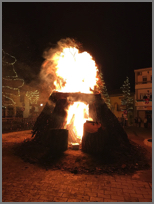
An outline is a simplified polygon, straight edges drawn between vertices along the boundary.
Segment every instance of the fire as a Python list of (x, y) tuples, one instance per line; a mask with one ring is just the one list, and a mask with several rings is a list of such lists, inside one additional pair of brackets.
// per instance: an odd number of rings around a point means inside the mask
[[(61, 52), (59, 56), (55, 55), (54, 60), (57, 60), (56, 73), (56, 74), (58, 78), (54, 81), (54, 85), (56, 86), (56, 91), (69, 92), (74, 92), (91, 93), (90, 88), (93, 89), (96, 84), (97, 78), (97, 68), (94, 61), (89, 53), (85, 52), (81, 53), (80, 54), (78, 49), (74, 47), (69, 47), (71, 48), (64, 48), (62, 52)], [(59, 78), (61, 79), (59, 82)]]
[(89, 108), (88, 104), (82, 103), (84, 102), (74, 102), (72, 106), (71, 104), (68, 110), (67, 123), (67, 125), (72, 124), (73, 124), (73, 131), (76, 136), (79, 140), (81, 140), (83, 133), (83, 125), (86, 121), (87, 120), (91, 120), (93, 119), (89, 118)]
[[(43, 65), (43, 71), (45, 78), (52, 75), (53, 83), (55, 87), (55, 91), (62, 92), (73, 92), (90, 93), (94, 90), (97, 83), (97, 68), (96, 64), (91, 55), (87, 52), (79, 52), (76, 46), (68, 45), (59, 41), (58, 44), (59, 48), (51, 51), (51, 56), (48, 56), (46, 60)], [(89, 118), (89, 109), (88, 104), (78, 101), (70, 105), (67, 111), (68, 114), (67, 119), (67, 128), (71, 124), (73, 128), (73, 131), (77, 138), (81, 139), (83, 134), (83, 124), (88, 120), (93, 120)]]

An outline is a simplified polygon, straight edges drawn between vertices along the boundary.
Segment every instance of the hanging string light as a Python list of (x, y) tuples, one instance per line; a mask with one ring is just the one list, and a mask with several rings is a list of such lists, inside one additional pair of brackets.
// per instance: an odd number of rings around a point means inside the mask
[[(2, 55), (3, 53), (2, 62), (4, 65), (4, 66), (7, 65), (11, 65), (14, 73), (15, 73), (15, 76), (5, 76), (7, 77), (11, 78), (9, 77), (13, 78), (17, 78), (18, 76), (14, 68), (14, 64), (16, 63), (17, 59), (13, 56), (7, 53), (2, 49)], [(12, 58), (13, 59), (15, 60), (11, 63), (12, 62), (8, 62), (5, 60), (6, 56), (8, 56)]]
[(31, 104), (37, 104), (39, 97), (39, 91), (37, 90), (33, 91), (28, 91), (27, 90), (26, 95), (29, 99)]
[[(16, 103), (12, 97), (8, 97), (11, 96), (17, 96), (18, 95), (20, 97), (20, 88), (24, 86), (24, 80), (19, 78), (18, 77), (16, 70), (15, 72), (14, 64), (16, 63), (17, 59), (13, 56), (7, 53), (2, 49), (2, 55), (3, 53), (2, 57), (3, 69), (7, 66), (10, 65), (12, 69), (15, 75), (16, 76), (10, 76), (10, 75), (3, 77), (2, 78), (3, 81), (2, 86), (2, 95), (3, 99), (5, 98), (10, 100), (12, 102), (9, 104), (7, 102), (7, 105), (13, 105), (16, 104)], [(16, 94), (11, 93), (7, 92), (4, 92), (4, 90), (5, 88), (9, 90), (10, 88), (10, 92), (12, 90), (17, 91), (18, 94), (16, 95)], [(20, 86), (19, 84), (18, 87), (14, 88), (13, 86), (17, 81), (20, 82)], [(10, 82), (12, 86), (4, 85), (3, 85), (5, 81)], [(6, 58), (7, 58), (7, 56), (12, 59), (13, 59), (13, 62), (8, 62)]]

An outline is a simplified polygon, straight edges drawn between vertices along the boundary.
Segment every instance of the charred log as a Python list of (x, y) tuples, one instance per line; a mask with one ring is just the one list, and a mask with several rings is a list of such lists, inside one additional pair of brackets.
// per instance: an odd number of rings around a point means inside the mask
[(53, 92), (51, 96), (49, 97), (49, 101), (50, 100), (56, 103), (59, 99), (68, 99), (69, 102), (69, 100), (74, 101), (78, 101), (90, 103), (90, 102), (95, 100), (99, 94), (89, 94), (77, 92), (78, 93), (69, 93), (57, 92)]
[(104, 149), (106, 135), (107, 133), (105, 129), (99, 123), (95, 122), (87, 121), (84, 125), (84, 133), (82, 139), (82, 149), (83, 151), (88, 153), (97, 154), (102, 153), (102, 152)]
[(66, 99), (59, 99), (56, 104), (55, 108), (54, 109), (52, 113), (51, 108), (51, 107), (49, 102), (48, 102), (37, 119), (34, 125), (32, 133), (32, 137), (35, 136), (35, 139), (40, 139), (38, 138), (42, 137), (47, 134), (49, 129), (54, 128), (61, 129), (63, 128), (65, 124), (65, 120), (67, 115), (66, 111), (64, 110), (67, 105), (67, 103)]
[(116, 117), (107, 106), (106, 104), (99, 94), (95, 95), (95, 100), (90, 105), (90, 114), (94, 117), (96, 121), (100, 123), (102, 128), (99, 128), (98, 131), (92, 132), (91, 133), (88, 129), (87, 131), (84, 124), (84, 132), (82, 140), (82, 149), (84, 152), (91, 153), (101, 153), (101, 152), (113, 154), (116, 152), (119, 153), (124, 151), (126, 152), (124, 153), (129, 152), (130, 144), (128, 137), (126, 133)]
[[(38, 117), (34, 125), (32, 132), (32, 137), (34, 137), (39, 140), (40, 137), (44, 137), (45, 134), (47, 134), (48, 130), (51, 128), (63, 129), (65, 127), (66, 123), (66, 118), (67, 114), (65, 110), (69, 104), (69, 101), (83, 101), (89, 103), (93, 103), (93, 102), (97, 97), (98, 94), (94, 94), (74, 93), (68, 93), (58, 92), (54, 92), (50, 95), (49, 99), (41, 113)], [(69, 137), (69, 141), (74, 142), (76, 142), (76, 139), (73, 131), (68, 131), (70, 132)], [(53, 102), (55, 105), (55, 107), (53, 111), (51, 110), (53, 109), (51, 105), (50, 106), (50, 102)], [(69, 124), (67, 128), (70, 129)]]
[(97, 96), (97, 100), (95, 100), (95, 104), (97, 116), (97, 119), (100, 121), (101, 125), (105, 127), (107, 131), (107, 136), (105, 139), (105, 148), (108, 150), (114, 151), (116, 148), (118, 151), (122, 151), (124, 149), (129, 149), (130, 145), (128, 137), (126, 133), (116, 117), (107, 106), (105, 102), (98, 97)]
[[(43, 110), (37, 119), (35, 124), (33, 128), (33, 132), (32, 136), (35, 136), (35, 139), (42, 140), (42, 138), (49, 134), (49, 130), (54, 129), (62, 129), (66, 128), (66, 121), (67, 114), (65, 110), (69, 104), (69, 101), (82, 101), (90, 104), (89, 111), (90, 115), (96, 122), (101, 124), (101, 127), (96, 131), (91, 132), (85, 128), (85, 129), (82, 141), (82, 147), (83, 151), (88, 152), (100, 152), (105, 150), (109, 150), (113, 152), (116, 150), (120, 151), (124, 150), (129, 149), (129, 141), (126, 133), (116, 117), (110, 110), (105, 103), (100, 94), (94, 94), (72, 93), (67, 93), (53, 92), (53, 94), (49, 97), (49, 101), (55, 102), (55, 107), (53, 111), (51, 110), (51, 106), (49, 102), (48, 102)], [(67, 127), (70, 133), (68, 137), (71, 142), (77, 142), (73, 131), (71, 131), (71, 123)]]
[(41, 137), (40, 141), (42, 145), (48, 147), (52, 153), (61, 152), (66, 151), (68, 146), (68, 130), (64, 129), (48, 129), (48, 130), (44, 136), (45, 137)]
[(46, 127), (48, 126), (48, 122), (50, 119), (51, 115), (51, 111), (52, 109), (49, 103), (47, 102), (44, 108), (38, 117), (33, 127), (32, 133), (32, 137), (36, 136), (37, 134), (38, 132), (38, 134), (45, 131)]

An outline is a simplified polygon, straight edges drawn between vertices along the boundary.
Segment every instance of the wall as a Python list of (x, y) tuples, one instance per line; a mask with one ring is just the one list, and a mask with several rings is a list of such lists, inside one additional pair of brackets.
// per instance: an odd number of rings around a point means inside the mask
[[(135, 75), (135, 109), (135, 116), (140, 117), (143, 122), (145, 116), (148, 114), (152, 115), (152, 97), (147, 103), (143, 97), (145, 95), (147, 96), (149, 92), (149, 95), (152, 95), (152, 67), (148, 68), (146, 68), (135, 70), (134, 69)], [(147, 76), (147, 80), (145, 83), (143, 80), (144, 75), (146, 78)], [(139, 71), (141, 74), (142, 75), (138, 75)], [(143, 128), (143, 124), (142, 122), (142, 126)]]
[(29, 111), (30, 113), (29, 109), (30, 109), (29, 105), (29, 101), (28, 97), (25, 96), (24, 100), (25, 102), (25, 110), (23, 112), (23, 118), (28, 118), (29, 116)]
[(120, 117), (122, 117), (123, 111), (117, 110), (117, 108), (121, 106), (121, 99), (122, 95), (117, 95), (119, 96), (113, 95), (114, 96), (110, 95), (111, 109), (111, 110), (117, 118)]

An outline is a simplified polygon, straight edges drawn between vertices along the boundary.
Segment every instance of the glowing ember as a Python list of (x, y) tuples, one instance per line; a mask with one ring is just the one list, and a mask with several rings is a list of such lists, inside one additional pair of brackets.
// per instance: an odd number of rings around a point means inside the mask
[[(75, 43), (73, 47), (73, 42), (67, 39), (66, 41), (72, 42), (68, 44), (64, 40), (58, 41), (58, 47), (50, 50), (46, 60), (43, 65), (42, 74), (45, 80), (50, 81), (50, 84), (53, 83), (55, 87), (55, 91), (64, 92), (75, 92), (88, 93), (92, 93), (91, 90), (94, 90), (97, 83), (97, 67), (92, 57), (89, 53), (85, 52), (79, 52)], [(83, 125), (89, 118), (89, 109), (88, 104), (83, 103), (78, 101), (70, 105), (67, 111), (68, 114), (67, 119), (67, 129), (70, 124), (73, 128), (73, 132), (77, 138), (81, 139), (83, 134)]]

